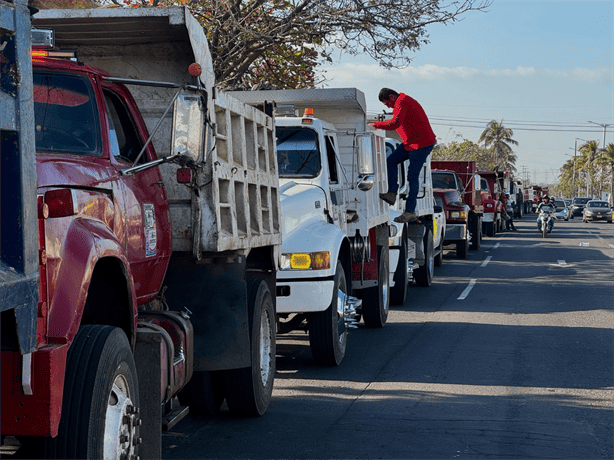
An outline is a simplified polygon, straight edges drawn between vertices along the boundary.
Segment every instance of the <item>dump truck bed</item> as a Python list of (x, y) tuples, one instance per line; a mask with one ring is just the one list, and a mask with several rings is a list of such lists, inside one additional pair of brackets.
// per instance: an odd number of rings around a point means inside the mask
[[(41, 10), (35, 17), (34, 25), (39, 28), (54, 28), (56, 35), (56, 47), (77, 50), (79, 60), (104, 70), (114, 77), (181, 84), (198, 84), (187, 72), (189, 65), (197, 61), (203, 70), (199, 83), (206, 93), (208, 124), (202, 151), (193, 153), (195, 161), (205, 161), (195, 181), (199, 190), (192, 190), (176, 181), (177, 165), (169, 163), (160, 166), (170, 206), (173, 232), (173, 251), (201, 253), (244, 249), (281, 244), (280, 218), (274, 120), (262, 112), (214, 88), (214, 75), (206, 38), (202, 28), (185, 7), (176, 8), (112, 8), (57, 10)], [(172, 110), (163, 116), (177, 89), (152, 86), (128, 85), (151, 133), (162, 116), (162, 122), (152, 141), (159, 157), (171, 155)]]

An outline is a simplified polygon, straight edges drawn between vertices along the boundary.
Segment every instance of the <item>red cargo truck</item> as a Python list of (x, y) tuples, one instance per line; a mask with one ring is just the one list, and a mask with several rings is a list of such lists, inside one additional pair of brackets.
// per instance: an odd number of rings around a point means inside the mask
[(481, 242), (483, 210), (480, 192), (480, 178), (475, 169), (475, 162), (471, 161), (431, 161), (434, 195), (442, 198), (446, 215), (446, 234), (444, 244), (456, 244), (457, 257), (466, 258), (469, 247), (474, 250), (479, 249)]

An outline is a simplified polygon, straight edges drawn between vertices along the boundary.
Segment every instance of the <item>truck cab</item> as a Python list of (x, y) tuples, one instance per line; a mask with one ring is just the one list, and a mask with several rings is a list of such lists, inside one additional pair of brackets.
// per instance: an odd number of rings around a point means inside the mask
[(469, 225), (470, 207), (462, 201), (463, 189), (463, 185), (460, 179), (454, 171), (437, 170), (432, 172), (433, 179), (434, 195), (442, 200), (443, 206), (446, 213), (446, 238), (444, 244), (454, 244), (456, 247), (456, 254), (458, 258), (467, 258), (471, 238), (470, 236)]

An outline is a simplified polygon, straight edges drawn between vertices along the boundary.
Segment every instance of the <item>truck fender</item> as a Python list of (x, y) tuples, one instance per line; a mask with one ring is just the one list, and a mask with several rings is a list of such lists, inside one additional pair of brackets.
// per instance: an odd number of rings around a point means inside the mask
[(90, 219), (77, 218), (72, 221), (67, 230), (61, 254), (61, 261), (54, 284), (55, 288), (48, 318), (48, 337), (53, 341), (64, 343), (71, 343), (79, 328), (84, 310), (93, 273), (97, 263), (104, 258), (114, 258), (118, 260), (128, 285), (130, 315), (132, 322), (123, 326), (132, 345), (134, 345), (137, 316), (137, 304), (134, 287), (129, 265), (124, 249), (117, 239), (116, 235), (102, 222)]
[[(330, 224), (324, 221), (310, 221), (300, 229), (293, 231), (291, 235), (284, 239), (282, 250), (283, 253), (291, 253), (312, 252), (329, 251), (331, 264), (331, 268), (327, 270), (317, 270), (318, 277), (334, 276), (337, 261), (339, 257), (342, 245), (347, 238), (343, 231), (339, 227)], [(314, 277), (314, 271), (310, 271), (306, 275), (310, 278)], [(300, 278), (297, 276), (293, 276), (300, 272), (292, 271), (292, 278)], [(346, 270), (350, 269), (345, 265), (346, 261), (342, 261)]]

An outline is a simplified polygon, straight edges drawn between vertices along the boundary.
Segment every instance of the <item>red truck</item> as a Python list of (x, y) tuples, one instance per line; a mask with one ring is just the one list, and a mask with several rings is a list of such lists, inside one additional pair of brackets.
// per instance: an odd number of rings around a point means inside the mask
[[(19, 299), (2, 297), (2, 340), (0, 386), (2, 439), (21, 444), (29, 457), (84, 458), (161, 458), (160, 430), (172, 427), (190, 410), (202, 413), (216, 412), (225, 398), (232, 413), (263, 415), (271, 399), (275, 369), (275, 279), (280, 255), (281, 237), (274, 121), (270, 116), (222, 93), (213, 86), (211, 60), (202, 28), (185, 8), (153, 9), (100, 9), (90, 10), (42, 10), (33, 17), (35, 26), (56, 31), (37, 30), (41, 42), (76, 51), (77, 55), (45, 47), (33, 49), (33, 73), (30, 98), (35, 103), (30, 142), (35, 143), (38, 223), (38, 303), (34, 309), (3, 307)], [(25, 317), (34, 326), (24, 342), (20, 327)], [(198, 62), (189, 76), (188, 64)], [(2, 257), (9, 249), (3, 240)]]
[(481, 189), (482, 203), (484, 207), (483, 231), (487, 236), (492, 237), (503, 229), (503, 222), (502, 212), (503, 206), (500, 198), (503, 188), (501, 184), (502, 173), (494, 171), (483, 171), (479, 173), (481, 180)]
[(461, 258), (466, 258), (470, 247), (474, 250), (479, 249), (481, 243), (483, 210), (479, 186), (480, 178), (475, 169), (475, 162), (471, 161), (431, 161), (431, 166), (433, 182), (433, 195), (441, 198), (446, 216), (446, 228), (444, 245), (455, 244), (457, 256)]
[(540, 201), (543, 196), (548, 194), (548, 188), (544, 188), (536, 185), (532, 185), (525, 189), (525, 193), (524, 198), (526, 205), (526, 213), (535, 212)]

